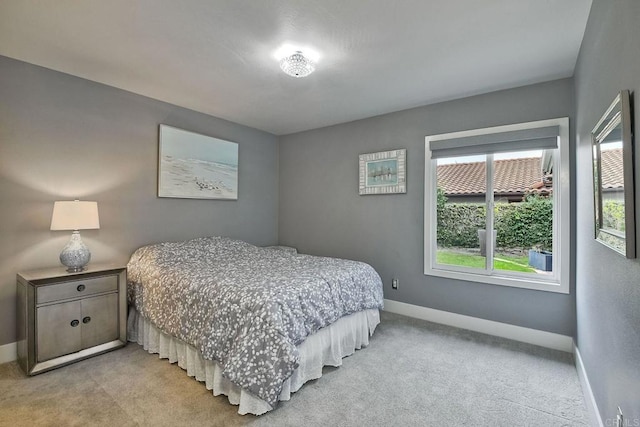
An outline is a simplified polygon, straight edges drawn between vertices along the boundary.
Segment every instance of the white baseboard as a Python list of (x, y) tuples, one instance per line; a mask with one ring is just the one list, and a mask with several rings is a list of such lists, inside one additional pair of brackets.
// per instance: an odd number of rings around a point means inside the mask
[(17, 360), (17, 342), (10, 343), (0, 346), (0, 364), (11, 362)]
[(571, 353), (573, 349), (573, 338), (568, 336), (519, 326), (443, 311), (386, 299), (384, 299), (384, 310), (390, 312), (459, 328), (527, 343)]
[(600, 427), (604, 427), (596, 401), (592, 391), (588, 377), (578, 347), (574, 344), (573, 349), (576, 368), (583, 393), (585, 403), (592, 425)]

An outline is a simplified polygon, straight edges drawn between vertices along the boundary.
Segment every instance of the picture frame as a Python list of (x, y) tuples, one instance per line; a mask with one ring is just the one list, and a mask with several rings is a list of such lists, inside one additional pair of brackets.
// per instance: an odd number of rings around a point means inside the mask
[(619, 92), (591, 132), (592, 144), (594, 203), (594, 228), (596, 240), (629, 259), (636, 258), (635, 219), (634, 157), (632, 115), (632, 109), (629, 90), (624, 90)]
[(224, 140), (165, 125), (160, 123), (159, 130), (158, 186), (158, 198), (216, 199), (237, 200), (238, 196), (238, 143)]
[(398, 149), (394, 150), (359, 155), (359, 195), (391, 194), (406, 193), (406, 149)]

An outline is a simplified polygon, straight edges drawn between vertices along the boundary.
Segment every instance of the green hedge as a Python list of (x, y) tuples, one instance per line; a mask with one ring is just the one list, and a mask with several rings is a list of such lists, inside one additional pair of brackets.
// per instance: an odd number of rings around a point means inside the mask
[(535, 247), (550, 251), (552, 247), (553, 208), (552, 199), (535, 196), (528, 196), (525, 201), (520, 203), (502, 204), (496, 205), (495, 221), (498, 238), (497, 247), (528, 249)]
[[(501, 248), (515, 248), (526, 249), (534, 247), (539, 247), (544, 250), (551, 250), (552, 244), (552, 221), (553, 215), (552, 200), (534, 195), (529, 195), (524, 202), (516, 203), (499, 203), (494, 206), (494, 222), (497, 233), (497, 240), (496, 245)], [(438, 221), (438, 245), (445, 247), (463, 247), (468, 248), (479, 247), (477, 229), (485, 229), (486, 208), (485, 204), (469, 203), (447, 203), (443, 194), (439, 190), (437, 207)]]
[(606, 228), (611, 228), (620, 231), (625, 231), (625, 225), (624, 218), (625, 214), (624, 209), (624, 201), (603, 201), (603, 226)]
[(438, 211), (438, 244), (445, 247), (479, 247), (477, 229), (485, 229), (486, 207), (480, 204), (448, 203)]

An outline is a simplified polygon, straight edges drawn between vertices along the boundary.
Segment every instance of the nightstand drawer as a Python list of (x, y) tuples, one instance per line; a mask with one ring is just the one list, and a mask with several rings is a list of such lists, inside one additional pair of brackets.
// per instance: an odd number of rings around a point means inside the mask
[(95, 294), (111, 291), (116, 291), (118, 288), (118, 275), (98, 277), (81, 280), (65, 282), (44, 286), (39, 286), (36, 291), (36, 303), (39, 304), (78, 297), (82, 297)]

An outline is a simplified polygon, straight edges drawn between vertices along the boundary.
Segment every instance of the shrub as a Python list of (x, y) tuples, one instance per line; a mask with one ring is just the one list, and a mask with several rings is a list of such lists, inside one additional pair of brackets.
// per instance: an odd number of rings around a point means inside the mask
[(508, 248), (520, 248), (525, 249), (535, 247), (539, 247), (544, 250), (552, 250), (553, 203), (551, 199), (529, 194), (523, 202), (508, 204), (496, 204), (495, 221), (497, 233), (498, 246)]
[(446, 203), (438, 213), (438, 244), (445, 247), (455, 246), (456, 247), (479, 247), (478, 240), (477, 229), (485, 229), (486, 208), (484, 204), (466, 203)]
[(624, 201), (603, 201), (603, 228), (609, 228), (614, 229), (620, 231), (625, 231), (625, 220), (624, 222), (625, 214)]
[[(540, 247), (544, 250), (552, 250), (552, 230), (553, 208), (551, 199), (529, 194), (523, 202), (506, 204), (501, 203), (494, 205), (494, 222), (497, 233), (497, 246), (503, 248), (515, 248), (526, 249), (534, 247)], [(447, 247), (455, 247), (478, 248), (479, 244), (477, 233), (478, 229), (485, 229), (486, 208), (485, 204), (475, 203), (446, 203), (446, 197), (438, 189), (437, 208), (437, 241), (440, 246)]]

